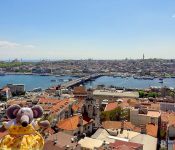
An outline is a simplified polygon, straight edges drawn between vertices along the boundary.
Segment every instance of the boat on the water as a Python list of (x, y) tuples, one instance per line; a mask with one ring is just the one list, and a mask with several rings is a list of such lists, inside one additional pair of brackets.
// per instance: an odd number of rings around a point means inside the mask
[(64, 80), (63, 79), (59, 79), (59, 81), (63, 82)]
[(143, 76), (143, 79), (146, 80), (153, 80), (155, 78), (151, 76)]
[(51, 79), (51, 82), (56, 82), (58, 80), (54, 79)]
[(151, 76), (133, 76), (134, 79), (145, 80), (153, 80), (155, 78)]
[(5, 73), (1, 71), (0, 72), (0, 76), (5, 76)]
[(55, 75), (55, 77), (60, 77), (60, 75)]
[(40, 74), (40, 76), (49, 76), (51, 74), (45, 73), (44, 74)]

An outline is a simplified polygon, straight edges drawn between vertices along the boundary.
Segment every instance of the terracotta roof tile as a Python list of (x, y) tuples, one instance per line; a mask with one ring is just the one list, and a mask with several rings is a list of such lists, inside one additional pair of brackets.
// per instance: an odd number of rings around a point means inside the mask
[(153, 124), (147, 124), (146, 127), (146, 131), (148, 135), (152, 136), (157, 138), (158, 128), (158, 126)]
[(73, 94), (79, 94), (86, 95), (87, 93), (86, 89), (84, 88), (86, 87), (80, 86), (76, 87), (74, 87)]
[(117, 106), (117, 102), (110, 102), (112, 103), (108, 103), (106, 106), (104, 111), (109, 111), (114, 110)]
[(114, 143), (111, 143), (110, 146), (112, 149), (117, 150), (137, 150), (144, 147), (142, 146), (144, 145), (140, 144), (131, 142), (119, 141), (119, 140)]
[[(80, 121), (80, 116), (78, 115), (71, 117), (67, 119), (62, 120), (58, 122), (57, 127), (64, 130), (71, 130), (71, 131), (76, 129), (79, 127), (77, 127)], [(88, 124), (88, 122), (84, 120), (83, 121), (83, 125)]]
[(83, 104), (83, 102), (81, 101), (79, 102), (75, 104), (73, 104), (72, 108), (74, 112), (75, 110), (75, 112), (82, 108)]
[[(104, 121), (103, 123), (102, 121), (102, 126), (106, 129), (120, 129), (121, 127), (122, 122), (120, 121)], [(137, 127), (130, 122), (124, 122), (124, 129), (130, 129), (130, 130), (138, 132), (139, 131), (140, 133), (140, 129), (141, 128)]]
[(56, 104), (60, 101), (58, 99), (48, 98), (44, 97), (40, 97), (38, 103), (49, 104), (49, 103), (54, 105), (55, 104)]

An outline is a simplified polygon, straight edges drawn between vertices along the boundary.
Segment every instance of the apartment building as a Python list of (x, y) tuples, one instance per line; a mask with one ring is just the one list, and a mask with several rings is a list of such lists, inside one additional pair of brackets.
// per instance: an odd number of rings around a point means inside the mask
[(149, 124), (147, 123), (152, 123), (156, 125), (159, 125), (160, 119), (160, 115), (161, 115), (159, 111), (151, 111), (146, 108), (131, 108), (130, 111), (130, 122), (135, 125), (137, 126), (144, 125)]

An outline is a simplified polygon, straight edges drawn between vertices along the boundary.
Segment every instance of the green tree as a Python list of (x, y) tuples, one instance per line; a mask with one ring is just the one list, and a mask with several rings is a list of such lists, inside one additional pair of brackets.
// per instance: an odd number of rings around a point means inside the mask
[(143, 91), (139, 91), (139, 96), (140, 98), (144, 98), (145, 94), (145, 92)]
[(164, 139), (166, 135), (166, 131), (161, 129), (160, 131), (160, 135), (161, 139)]

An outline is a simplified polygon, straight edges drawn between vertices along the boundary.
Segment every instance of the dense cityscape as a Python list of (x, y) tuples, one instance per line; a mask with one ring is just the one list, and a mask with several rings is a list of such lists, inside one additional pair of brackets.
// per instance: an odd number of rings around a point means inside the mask
[(175, 0), (56, 0), (0, 0), (0, 150), (175, 150)]
[[(152, 80), (157, 77), (161, 83), (166, 78), (175, 78), (175, 60), (151, 59), (143, 59), (133, 60), (73, 60), (52, 61), (26, 62), (18, 61), (17, 59), (10, 62), (1, 62), (1, 77), (13, 74), (19, 75), (24, 74), (35, 76), (63, 76), (67, 75), (72, 76), (76, 76), (76, 78), (63, 82), (60, 84), (44, 89), (35, 87), (32, 91), (25, 91), (25, 84), (10, 84), (4, 85), (0, 91), (1, 109), (0, 122), (1, 124), (0, 139), (9, 133), (4, 128), (3, 123), (8, 121), (6, 110), (9, 106), (18, 105), (21, 107), (32, 107), (36, 105), (42, 106), (44, 112), (41, 120), (45, 119), (49, 121), (50, 126), (38, 131), (45, 138), (44, 150), (53, 149), (126, 149), (142, 150), (171, 149), (174, 147), (175, 129), (174, 125), (175, 121), (175, 88), (163, 86), (159, 87), (150, 87), (142, 89), (130, 89), (112, 86), (98, 85), (94, 88), (87, 88), (83, 85), (90, 80), (94, 81), (102, 76), (110, 76), (124, 78), (132, 76), (138, 80)], [(56, 82), (54, 80), (50, 82)]]
[(141, 77), (142, 78), (147, 77), (151, 79), (155, 77), (165, 77), (169, 78), (170, 77), (175, 78), (175, 60), (173, 59), (145, 59), (143, 53), (143, 58), (141, 59), (134, 60), (134, 59), (114, 60), (95, 60), (91, 59), (85, 60), (69, 60), (51, 61), (45, 60), (37, 62), (24, 62), (21, 60), (16, 59), (11, 61), (5, 62), (1, 61), (0, 66), (1, 74), (4, 73), (9, 73), (9, 74), (13, 73), (40, 74), (47, 75), (51, 74), (56, 75), (68, 75), (83, 76), (89, 74), (99, 73), (103, 73), (109, 75), (123, 76), (124, 77), (129, 76), (133, 76), (137, 78)]

